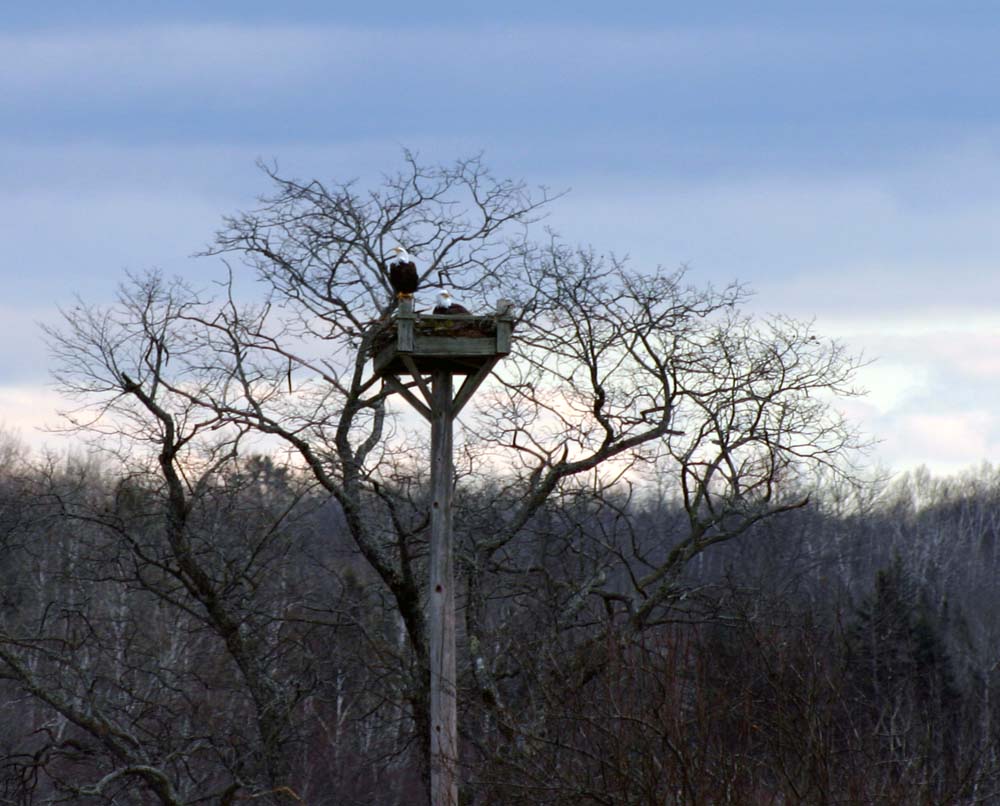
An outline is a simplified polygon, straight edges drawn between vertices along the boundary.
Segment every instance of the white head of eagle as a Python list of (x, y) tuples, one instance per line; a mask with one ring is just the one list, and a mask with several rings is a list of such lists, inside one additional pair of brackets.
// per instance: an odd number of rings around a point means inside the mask
[(415, 263), (413, 259), (404, 247), (396, 246), (391, 250), (388, 264), (390, 285), (398, 298), (411, 297), (419, 285), (419, 277)]

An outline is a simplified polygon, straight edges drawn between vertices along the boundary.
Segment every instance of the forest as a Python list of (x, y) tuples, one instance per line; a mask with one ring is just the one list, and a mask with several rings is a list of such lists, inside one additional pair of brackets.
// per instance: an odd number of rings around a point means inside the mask
[(426, 804), (429, 757), (426, 595), (429, 522), (428, 435), (389, 387), (368, 377), (372, 345), (397, 304), (385, 270), (386, 255), (401, 242), (419, 260), (424, 287), (450, 286), (468, 306), (490, 311), (503, 296), (517, 313), (513, 348), (461, 417), (455, 448), (454, 512), (461, 804), (1000, 804), (1000, 677), (997, 657), (1000, 472), (985, 464), (953, 478), (873, 472), (866, 461), (867, 440), (838, 411), (863, 361), (807, 323), (750, 312), (746, 287), (694, 286), (685, 272), (646, 267), (535, 234), (551, 194), (492, 176), (478, 158), (430, 168), (405, 152), (402, 168), (374, 189), (285, 178), (263, 165), (271, 189), (253, 209), (227, 217), (206, 254), (229, 269), (207, 290), (151, 272), (128, 275), (113, 305), (76, 304), (48, 332), (54, 380), (67, 396), (66, 430), (89, 449), (34, 456), (11, 434), (0, 435), (0, 708), (0, 802), (14, 804)]

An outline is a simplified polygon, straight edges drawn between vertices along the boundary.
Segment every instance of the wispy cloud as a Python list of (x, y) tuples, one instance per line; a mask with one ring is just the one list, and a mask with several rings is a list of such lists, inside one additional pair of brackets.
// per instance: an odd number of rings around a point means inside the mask
[(63, 98), (83, 92), (88, 96), (114, 95), (121, 101), (131, 96), (170, 91), (199, 91), (214, 87), (217, 92), (244, 86), (255, 86), (263, 93), (273, 92), (287, 82), (311, 75), (324, 65), (359, 57), (363, 43), (352, 37), (338, 37), (335, 32), (280, 27), (265, 29), (225, 25), (173, 25), (47, 32), (0, 36), (0, 71), (6, 91), (21, 99), (28, 98), (44, 103), (52, 96), (38, 98), (39, 91)]
[(21, 442), (30, 448), (37, 450), (48, 448), (55, 450), (66, 450), (71, 447), (70, 442), (49, 430), (64, 425), (56, 413), (59, 408), (66, 408), (66, 401), (54, 391), (38, 385), (0, 385), (0, 432), (12, 433), (18, 437)]
[(369, 180), (397, 163), (398, 144), (418, 148), (432, 162), (483, 149), (499, 173), (574, 191), (554, 207), (550, 223), (567, 238), (633, 257), (635, 265), (691, 263), (695, 283), (747, 279), (758, 291), (754, 306), (807, 318), (881, 361), (866, 375), (873, 397), (853, 404), (869, 429), (887, 436), (883, 454), (892, 462), (976, 460), (999, 448), (1000, 417), (980, 401), (998, 398), (998, 325), (990, 314), (1000, 293), (1000, 147), (1000, 87), (994, 79), (996, 24), (952, 11), (939, 18), (922, 6), (895, 20), (862, 6), (819, 18), (788, 2), (779, 13), (733, 7), (721, 18), (694, 10), (678, 15), (654, 14), (630, 29), (624, 15), (594, 8), (568, 16), (521, 6), (498, 22), (487, 15), (389, 6), (334, 15), (316, 5), (307, 24), (276, 6), (247, 0), (246, 12), (216, 13), (208, 23), (191, 2), (151, 20), (126, 3), (92, 20), (0, 33), (0, 236), (5, 244), (6, 338), (0, 349), (0, 420), (32, 422), (53, 399), (31, 386), (45, 360), (33, 324), (78, 290), (94, 300), (108, 299), (123, 270), (157, 266), (208, 280), (213, 267), (185, 260), (211, 236), (220, 215), (248, 205), (264, 187), (252, 161), (276, 156), (293, 175)]
[[(334, 129), (370, 132), (394, 121), (421, 135), (431, 131), (491, 133), (529, 130), (600, 134), (626, 144), (634, 137), (722, 139), (731, 146), (744, 145), (744, 157), (777, 144), (787, 155), (800, 146), (799, 139), (823, 140), (831, 155), (887, 137), (911, 139), (928, 127), (910, 125), (925, 112), (927, 102), (944, 94), (955, 120), (982, 120), (983, 101), (996, 100), (997, 91), (983, 62), (993, 45), (984, 32), (966, 31), (959, 42), (931, 28), (910, 28), (892, 38), (874, 31), (707, 25), (642, 28), (570, 24), (457, 26), (439, 22), (418, 27), (280, 24), (169, 24), (22, 33), (0, 37), (0, 80), (7, 109), (3, 119), (8, 129), (23, 121), (55, 133), (68, 124), (124, 139), (131, 133), (177, 137), (244, 130), (244, 137), (280, 133), (301, 139), (328, 138)], [(852, 116), (851, 137), (837, 144), (829, 138), (843, 129), (844, 116)], [(961, 55), (961, 84), (953, 87), (955, 58)], [(924, 81), (905, 81), (912, 71), (919, 71)], [(309, 129), (303, 121), (325, 121)], [(218, 119), (229, 115), (230, 130)]]

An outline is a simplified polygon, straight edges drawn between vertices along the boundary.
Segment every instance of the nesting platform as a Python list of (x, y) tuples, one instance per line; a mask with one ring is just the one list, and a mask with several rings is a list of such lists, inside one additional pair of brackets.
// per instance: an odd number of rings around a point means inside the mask
[(496, 313), (488, 316), (418, 314), (413, 311), (412, 300), (403, 299), (396, 314), (374, 340), (372, 353), (374, 374), (379, 377), (412, 374), (414, 369), (420, 374), (433, 374), (436, 370), (461, 375), (474, 375), (510, 352), (513, 323), (509, 302), (500, 301)]

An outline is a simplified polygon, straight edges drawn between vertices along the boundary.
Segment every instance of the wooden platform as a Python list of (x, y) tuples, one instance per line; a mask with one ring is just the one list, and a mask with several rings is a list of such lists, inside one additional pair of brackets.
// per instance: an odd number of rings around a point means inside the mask
[(475, 374), (486, 365), (492, 366), (501, 357), (510, 353), (513, 323), (508, 304), (502, 301), (496, 314), (488, 316), (459, 315), (451, 316), (417, 314), (412, 311), (412, 301), (403, 300), (395, 316), (376, 339), (373, 348), (373, 369), (376, 376), (399, 375), (411, 375), (414, 367), (419, 374), (431, 374), (439, 369), (453, 374), (468, 375)]

